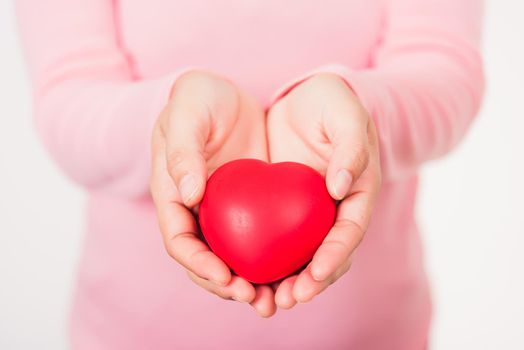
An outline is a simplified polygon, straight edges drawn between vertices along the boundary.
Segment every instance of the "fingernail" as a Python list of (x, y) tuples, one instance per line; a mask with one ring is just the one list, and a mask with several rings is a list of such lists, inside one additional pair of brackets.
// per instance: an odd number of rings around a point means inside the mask
[(296, 300), (298, 304), (306, 303), (308, 301), (304, 292), (299, 290), (299, 291), (294, 293), (295, 300)]
[(198, 190), (197, 183), (195, 176), (191, 174), (186, 174), (188, 175), (184, 175), (179, 184), (179, 191), (181, 196), (184, 203), (188, 203), (194, 196)]
[(325, 278), (321, 276), (323, 275), (321, 268), (319, 271), (319, 268), (314, 266), (312, 266), (311, 271), (311, 275), (314, 280), (318, 282), (325, 280)]
[(336, 197), (336, 199), (340, 199), (344, 198), (347, 194), (350, 188), (352, 180), (352, 177), (350, 173), (347, 169), (340, 169), (337, 173), (335, 177), (335, 179), (333, 191)]
[(247, 301), (243, 300), (240, 298), (236, 296), (232, 296), (231, 298), (236, 301), (242, 303), (247, 303)]

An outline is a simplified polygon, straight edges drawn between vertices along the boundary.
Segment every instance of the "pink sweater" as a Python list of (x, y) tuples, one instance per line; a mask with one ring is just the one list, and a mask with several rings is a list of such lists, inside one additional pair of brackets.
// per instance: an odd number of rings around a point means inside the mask
[[(71, 319), (72, 349), (100, 350), (167, 349), (423, 349), (427, 341), (431, 310), (428, 284), (424, 270), (421, 244), (414, 216), (418, 167), (424, 162), (447, 153), (463, 136), (478, 110), (484, 85), (479, 47), (482, 5), (479, 0), (222, 0), (154, 0), (150, 1), (114, 0), (18, 0), (17, 7), (21, 32), (34, 86), (35, 122), (45, 145), (64, 173), (89, 191), (86, 234)], [(148, 191), (150, 131), (178, 74), (194, 66), (228, 76), (267, 107), (286, 87), (314, 71), (335, 71), (347, 79), (375, 120), (379, 132), (384, 182), (371, 225), (350, 272), (311, 302), (287, 311), (280, 311), (272, 319), (261, 319), (246, 305), (221, 300), (193, 284), (182, 269), (164, 251)]]

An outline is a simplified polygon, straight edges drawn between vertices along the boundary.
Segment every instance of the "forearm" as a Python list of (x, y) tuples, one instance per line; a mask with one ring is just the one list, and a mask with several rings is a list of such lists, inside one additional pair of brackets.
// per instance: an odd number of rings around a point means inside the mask
[(190, 67), (182, 68), (155, 79), (142, 78), (135, 69), (120, 39), (119, 27), (115, 20), (115, 10), (113, 2), (105, 0), (51, 0), (41, 1), (21, 0), (16, 2), (19, 29), (33, 87), (35, 119), (38, 131), (52, 156), (60, 166), (73, 180), (90, 189), (110, 192), (126, 196), (138, 196), (148, 192), (150, 135), (154, 123), (166, 103), (177, 76)]
[(379, 137), (383, 178), (387, 181), (412, 174), (421, 163), (445, 154), (463, 137), (480, 107), (484, 88), (484, 77), (479, 49), (482, 8), (482, 1), (470, 0), (457, 1), (451, 0), (390, 0), (383, 37), (372, 57), (372, 61), (367, 69), (355, 70), (343, 62), (318, 67), (291, 81), (280, 89), (275, 95), (274, 100), (278, 100), (295, 86), (314, 74), (330, 72), (343, 78), (375, 121)]
[(484, 83), (480, 57), (473, 52), (466, 62), (458, 62), (438, 53), (429, 53), (403, 60), (398, 66), (382, 67), (365, 71), (356, 72), (340, 69), (339, 73), (360, 98), (361, 102), (376, 122), (379, 139), (384, 179), (393, 179), (411, 174), (422, 163), (446, 154), (461, 140), (477, 113), (482, 99)]
[(127, 81), (82, 81), (77, 76), (35, 91), (35, 120), (38, 131), (46, 147), (62, 170), (76, 182), (89, 189), (105, 191), (127, 196), (139, 196), (147, 192), (149, 176), (149, 150), (151, 131), (157, 117), (168, 100), (171, 87), (178, 74), (174, 73), (159, 79), (135, 82)]

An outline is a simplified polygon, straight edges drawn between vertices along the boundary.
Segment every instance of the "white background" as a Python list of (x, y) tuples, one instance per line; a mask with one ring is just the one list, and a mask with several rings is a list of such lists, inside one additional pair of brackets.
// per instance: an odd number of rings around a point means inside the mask
[[(524, 349), (524, 82), (524, 2), (517, 0), (488, 0), (485, 35), (485, 56), (488, 79), (488, 89), (482, 113), (463, 143), (445, 159), (426, 165), (423, 172), (418, 214), (425, 241), (428, 267), (433, 285), (436, 311), (431, 341), (432, 349), (442, 350), (469, 349)], [(30, 117), (30, 92), (16, 36), (11, 1), (0, 0), (0, 349), (66, 349), (66, 317), (75, 266), (81, 242), (83, 194), (58, 172), (42, 149), (33, 130)]]

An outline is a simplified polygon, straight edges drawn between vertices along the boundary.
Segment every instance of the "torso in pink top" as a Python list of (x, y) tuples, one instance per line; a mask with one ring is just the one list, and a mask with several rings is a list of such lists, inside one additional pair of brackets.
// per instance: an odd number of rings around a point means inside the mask
[[(320, 1), (242, 0), (111, 1), (107, 0), (22, 0), (17, 2), (21, 31), (34, 85), (36, 124), (46, 147), (67, 174), (90, 191), (85, 239), (71, 321), (72, 348), (76, 350), (153, 349), (357, 349), (420, 350), (426, 347), (431, 309), (420, 240), (414, 217), (417, 166), (445, 153), (459, 141), (476, 112), (482, 96), (482, 67), (478, 51), (481, 11), (479, 0), (324, 0)], [(375, 119), (379, 133), (384, 179), (383, 188), (369, 229), (349, 273), (309, 303), (278, 312), (274, 318), (260, 319), (249, 306), (221, 300), (193, 284), (182, 269), (164, 252), (152, 202), (147, 193), (149, 168), (148, 144), (151, 129), (178, 74), (191, 67), (205, 68), (230, 78), (269, 108), (274, 96), (291, 84), (314, 71), (335, 71), (347, 80)]]

